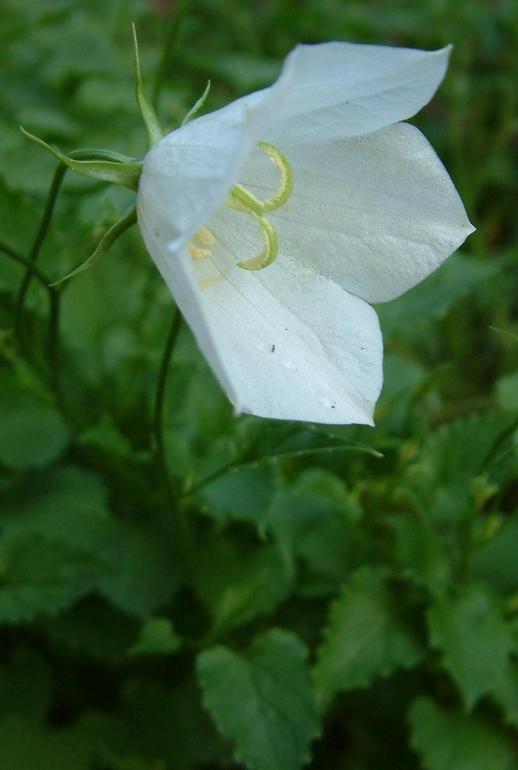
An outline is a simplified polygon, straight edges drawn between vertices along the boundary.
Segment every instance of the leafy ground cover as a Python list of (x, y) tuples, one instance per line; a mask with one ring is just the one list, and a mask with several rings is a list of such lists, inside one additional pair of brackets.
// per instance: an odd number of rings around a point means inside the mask
[[(513, 0), (396, 2), (194, 0), (177, 6), (183, 21), (177, 30), (168, 3), (109, 0), (5, 0), (0, 12), (0, 764), (7, 770), (164, 770), (244, 767), (253, 770), (297, 770), (307, 763), (316, 770), (512, 770), (518, 766), (518, 254), (516, 246), (516, 6)], [(375, 429), (284, 424), (233, 415), (184, 326), (175, 344), (160, 423), (155, 406), (161, 359), (173, 317), (172, 301), (135, 232), (129, 232), (99, 264), (52, 292), (45, 287), (83, 260), (128, 204), (127, 194), (67, 176), (38, 260), (44, 280), (33, 280), (23, 307), (19, 301), (24, 265), (34, 245), (55, 163), (19, 133), (19, 124), (67, 150), (101, 145), (138, 157), (146, 142), (134, 103), (129, 22), (139, 25), (144, 72), (164, 74), (159, 107), (165, 126), (175, 127), (211, 78), (210, 109), (273, 80), (283, 58), (296, 43), (336, 39), (431, 48), (454, 43), (449, 74), (436, 99), (416, 119), (447, 166), (478, 230), (465, 247), (422, 285), (379, 310), (386, 342), (385, 383)]]

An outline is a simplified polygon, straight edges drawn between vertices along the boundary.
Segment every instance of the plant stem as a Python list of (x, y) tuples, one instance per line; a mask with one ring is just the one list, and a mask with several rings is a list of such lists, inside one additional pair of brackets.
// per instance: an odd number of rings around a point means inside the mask
[[(29, 255), (29, 259), (32, 264), (36, 262), (50, 226), (55, 204), (66, 170), (66, 166), (60, 162), (55, 170), (48, 194), (46, 203), (41, 221)], [(14, 325), (15, 335), (19, 334), (25, 300), (30, 284), (33, 275), (35, 275), (35, 271), (29, 266), (25, 273), (19, 288), (15, 307), (14, 320)]]
[(50, 285), (47, 277), (30, 258), (25, 257), (3, 242), (0, 242), (0, 250), (14, 261), (26, 267), (26, 275), (31, 279), (33, 275), (47, 291), (49, 300), (48, 361), (50, 376), (58, 404), (61, 404), (61, 391), (59, 377), (59, 325), (61, 292)]
[(47, 291), (50, 295), (58, 292), (51, 286), (48, 278), (30, 259), (20, 254), (2, 241), (0, 241), (0, 250), (14, 261), (26, 267), (27, 271), (30, 273), (31, 277), (34, 276)]
[[(49, 189), (41, 221), (29, 254), (29, 263), (19, 288), (15, 307), (14, 320), (15, 333), (19, 336), (25, 301), (32, 277), (37, 275), (32, 266), (37, 260), (44, 242), (48, 233), (54, 212), (56, 201), (68, 167), (60, 161), (56, 168)], [(108, 150), (83, 149), (71, 152), (69, 157), (79, 160), (102, 160), (121, 161), (127, 159), (123, 156)]]
[(180, 0), (177, 11), (171, 17), (156, 76), (152, 96), (152, 102), (156, 110), (158, 110), (161, 93), (171, 61), (171, 55), (179, 34), (180, 28), (189, 5), (190, 0)]
[(152, 428), (156, 454), (166, 482), (170, 498), (174, 501), (175, 495), (169, 472), (167, 466), (164, 441), (163, 420), (163, 412), (165, 392), (168, 372), (171, 358), (178, 336), (182, 322), (182, 316), (179, 310), (175, 308), (173, 319), (170, 328), (163, 351), (158, 376), (154, 403)]

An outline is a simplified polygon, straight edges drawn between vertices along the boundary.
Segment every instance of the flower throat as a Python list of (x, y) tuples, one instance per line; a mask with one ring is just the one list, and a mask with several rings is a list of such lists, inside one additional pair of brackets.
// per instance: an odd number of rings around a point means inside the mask
[[(293, 173), (289, 162), (282, 152), (268, 143), (261, 141), (257, 145), (274, 164), (280, 172), (280, 184), (275, 194), (266, 200), (261, 200), (239, 183), (231, 191), (227, 201), (228, 206), (242, 213), (249, 215), (259, 224), (264, 240), (263, 248), (257, 255), (246, 260), (237, 262), (238, 267), (249, 270), (259, 270), (268, 266), (276, 259), (279, 249), (278, 239), (274, 228), (267, 215), (285, 204), (291, 196), (293, 189)], [(202, 228), (194, 235), (200, 245), (191, 241), (188, 245), (191, 256), (196, 260), (211, 257), (211, 248), (206, 248), (216, 244), (216, 239), (207, 228)]]

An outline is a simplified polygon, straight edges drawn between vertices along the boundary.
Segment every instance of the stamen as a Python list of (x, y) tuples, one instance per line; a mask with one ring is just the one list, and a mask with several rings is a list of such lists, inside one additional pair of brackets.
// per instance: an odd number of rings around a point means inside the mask
[(198, 241), (204, 246), (211, 246), (215, 245), (217, 241), (214, 235), (209, 229), (205, 227), (201, 227), (197, 232), (195, 236)]
[(264, 238), (265, 244), (260, 253), (254, 257), (244, 261), (237, 262), (238, 267), (249, 270), (259, 270), (265, 268), (275, 260), (278, 254), (279, 248), (277, 236), (273, 227), (267, 218), (262, 216), (257, 218)]
[[(265, 142), (258, 142), (259, 147), (275, 165), (280, 173), (280, 184), (276, 193), (264, 201), (259, 199), (242, 185), (238, 184), (232, 188), (227, 203), (231, 208), (251, 216), (259, 223), (264, 240), (264, 246), (260, 253), (254, 257), (237, 263), (238, 267), (250, 270), (259, 270), (271, 264), (278, 257), (279, 246), (276, 232), (266, 215), (269, 211), (273, 211), (284, 205), (292, 194), (294, 181), (291, 167), (286, 157), (276, 148)], [(204, 242), (198, 231), (197, 237), (205, 245), (213, 245)]]
[(276, 194), (270, 198), (262, 202), (263, 209), (267, 211), (273, 211), (286, 203), (292, 194), (294, 181), (293, 174), (290, 164), (286, 157), (280, 150), (265, 142), (258, 142), (259, 147), (276, 166), (280, 172), (281, 178), (280, 185)]
[(230, 203), (231, 207), (243, 212), (258, 216), (262, 216), (264, 213), (264, 207), (261, 201), (243, 186), (238, 183), (231, 191), (229, 204)]
[(205, 259), (211, 256), (211, 250), (207, 249), (200, 248), (190, 241), (187, 245), (188, 245), (188, 249), (192, 259), (196, 260), (200, 260)]
[(205, 291), (221, 281), (223, 276), (219, 275), (214, 275), (199, 282), (199, 288), (203, 291)]

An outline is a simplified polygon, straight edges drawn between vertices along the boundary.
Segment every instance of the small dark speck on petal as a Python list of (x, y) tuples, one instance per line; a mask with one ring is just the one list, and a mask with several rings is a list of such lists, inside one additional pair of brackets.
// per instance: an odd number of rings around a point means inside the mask
[(275, 344), (272, 344), (271, 349), (271, 353), (275, 352), (275, 348), (276, 348)]

